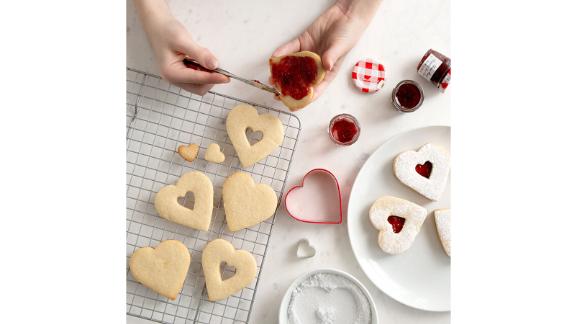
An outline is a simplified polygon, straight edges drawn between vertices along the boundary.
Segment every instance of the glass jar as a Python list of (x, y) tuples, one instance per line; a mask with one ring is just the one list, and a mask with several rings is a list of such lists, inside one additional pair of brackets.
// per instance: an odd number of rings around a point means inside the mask
[(395, 109), (402, 112), (412, 112), (418, 109), (422, 105), (424, 98), (424, 94), (422, 89), (418, 83), (412, 80), (403, 80), (396, 85), (392, 92), (392, 103)]
[(417, 73), (433, 84), (444, 93), (450, 82), (451, 74), (451, 59), (433, 49), (429, 49), (424, 55), (420, 61), (417, 68)]

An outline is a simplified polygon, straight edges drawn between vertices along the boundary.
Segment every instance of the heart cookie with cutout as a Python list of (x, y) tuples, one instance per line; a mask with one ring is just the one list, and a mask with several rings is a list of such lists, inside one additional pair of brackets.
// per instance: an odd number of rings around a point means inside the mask
[(224, 208), (227, 224), (230, 231), (237, 231), (257, 224), (273, 216), (276, 210), (278, 201), (277, 195), (271, 187), (265, 184), (256, 184), (249, 174), (240, 171), (233, 174), (226, 179), (223, 185), (223, 192), (222, 190)]
[[(176, 223), (192, 228), (207, 231), (209, 228), (212, 216), (213, 204), (213, 186), (211, 180), (204, 174), (198, 171), (192, 171), (183, 175), (175, 185), (169, 185), (162, 188), (156, 195), (154, 203), (155, 208), (161, 217)], [(178, 198), (185, 197), (188, 192), (194, 193), (194, 203), (193, 210), (182, 205), (178, 202)]]
[[(207, 290), (209, 300), (212, 301), (222, 300), (248, 286), (256, 276), (256, 262), (253, 256), (248, 252), (244, 250), (235, 250), (232, 244), (225, 240), (221, 239), (217, 239), (208, 243), (203, 250), (202, 255), (202, 264)], [(222, 280), (221, 270), (221, 265), (224, 261), (228, 266), (233, 266), (236, 270), (235, 274), (228, 279)]]
[(156, 248), (146, 247), (140, 248), (135, 251), (130, 258), (129, 263), (130, 271), (135, 280), (152, 290), (174, 301), (182, 288), (188, 271), (191, 259), (190, 253), (185, 245), (179, 241), (175, 240), (167, 240), (160, 243)]
[[(229, 138), (237, 153), (243, 167), (248, 167), (263, 159), (281, 145), (284, 135), (284, 129), (281, 121), (276, 117), (270, 114), (259, 115), (255, 108), (246, 104), (240, 104), (231, 110), (228, 114), (226, 121), (226, 127)], [(254, 132), (262, 132), (262, 139), (253, 145), (251, 145), (246, 134), (248, 128)]]
[(397, 178), (407, 186), (429, 199), (435, 201), (440, 199), (446, 187), (450, 169), (450, 159), (448, 153), (441, 148), (428, 143), (420, 148), (418, 151), (407, 151), (398, 155), (394, 161), (394, 171)]
[(390, 254), (400, 254), (407, 250), (412, 244), (418, 234), (423, 223), (427, 215), (426, 209), (416, 204), (406, 200), (390, 196), (385, 196), (376, 200), (372, 205), (369, 211), (369, 217), (372, 224), (375, 228), (379, 230), (378, 243), (381, 249)]
[(439, 239), (440, 239), (443, 248), (445, 252), (448, 256), (451, 256), (451, 232), (450, 228), (451, 220), (451, 209), (438, 209), (433, 212)]

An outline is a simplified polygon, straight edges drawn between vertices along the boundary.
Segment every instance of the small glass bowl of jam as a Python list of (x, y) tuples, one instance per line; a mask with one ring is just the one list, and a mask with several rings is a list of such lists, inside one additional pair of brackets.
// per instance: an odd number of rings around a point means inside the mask
[(422, 89), (420, 85), (416, 82), (412, 80), (403, 80), (396, 85), (392, 92), (392, 102), (395, 109), (402, 112), (412, 112), (418, 109), (422, 105), (424, 98), (424, 94)]
[(328, 132), (332, 141), (340, 145), (351, 145), (357, 141), (359, 137), (360, 133), (360, 127), (358, 122), (356, 118), (349, 114), (339, 114), (332, 118), (329, 125)]

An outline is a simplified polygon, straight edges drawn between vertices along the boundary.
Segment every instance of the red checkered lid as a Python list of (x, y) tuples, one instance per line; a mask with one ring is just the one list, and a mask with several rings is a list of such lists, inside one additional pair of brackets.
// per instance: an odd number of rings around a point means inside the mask
[(385, 70), (384, 65), (375, 61), (371, 59), (365, 59), (357, 62), (354, 67), (352, 73), (352, 78), (355, 86), (363, 92), (367, 93), (371, 93), (375, 92), (379, 90), (383, 87), (385, 79)]

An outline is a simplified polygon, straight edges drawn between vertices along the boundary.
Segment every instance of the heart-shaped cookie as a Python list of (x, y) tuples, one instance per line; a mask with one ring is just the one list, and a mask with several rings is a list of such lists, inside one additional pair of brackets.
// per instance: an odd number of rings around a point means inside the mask
[(230, 231), (235, 231), (255, 225), (273, 216), (277, 206), (278, 197), (272, 188), (265, 184), (256, 184), (249, 174), (240, 171), (233, 174), (226, 179), (223, 185), (223, 201), (227, 224)]
[(290, 216), (299, 221), (310, 223), (323, 224), (342, 224), (342, 202), (340, 188), (337, 178), (328, 170), (319, 168), (311, 170), (305, 174), (300, 185), (292, 187), (285, 195), (285, 206), (287, 211)]
[(397, 156), (394, 162), (394, 171), (397, 178), (406, 185), (431, 200), (439, 200), (446, 186), (450, 169), (450, 161), (448, 153), (441, 148), (432, 145), (428, 143), (420, 148), (418, 151), (407, 151), (402, 153)]
[(376, 200), (371, 207), (369, 211), (369, 217), (372, 224), (375, 228), (379, 230), (378, 243), (381, 249), (390, 254), (398, 254), (407, 250), (412, 244), (418, 234), (423, 223), (427, 215), (426, 209), (416, 204), (406, 200), (390, 196), (385, 196)]
[(179, 146), (177, 151), (182, 158), (187, 161), (190, 162), (194, 161), (196, 158), (199, 150), (199, 146), (196, 144), (192, 143), (188, 145), (181, 145)]
[[(183, 175), (175, 185), (169, 185), (162, 188), (156, 195), (154, 205), (160, 216), (173, 222), (196, 229), (207, 231), (209, 228), (212, 216), (213, 204), (213, 186), (211, 180), (205, 175), (198, 171), (192, 171)], [(178, 197), (183, 197), (189, 192), (194, 193), (194, 208), (190, 209), (179, 204)]]
[(215, 143), (211, 143), (208, 147), (205, 153), (204, 159), (211, 162), (216, 163), (220, 163), (224, 162), (225, 158), (225, 154), (221, 152), (220, 147), (219, 145)]
[[(248, 252), (244, 250), (235, 250), (232, 244), (225, 240), (221, 239), (217, 239), (208, 243), (205, 247), (202, 253), (202, 264), (208, 295), (209, 301), (215, 301), (224, 299), (249, 285), (256, 275), (256, 262), (253, 256)], [(222, 280), (220, 269), (223, 262), (231, 266), (235, 267), (236, 271), (234, 275), (228, 279)]]
[[(228, 135), (237, 153), (243, 167), (249, 167), (264, 158), (275, 150), (282, 143), (284, 135), (284, 129), (281, 121), (276, 117), (270, 114), (259, 115), (255, 108), (246, 104), (240, 104), (234, 108), (228, 113), (226, 121), (226, 127)], [(253, 145), (251, 145), (246, 135), (248, 127), (253, 131), (263, 132), (262, 139)]]
[(434, 211), (434, 215), (438, 236), (441, 242), (443, 248), (445, 252), (448, 256), (451, 256), (451, 232), (450, 228), (451, 220), (451, 209), (438, 209)]
[(160, 243), (156, 248), (146, 247), (140, 248), (135, 251), (130, 258), (129, 263), (130, 271), (135, 280), (154, 291), (168, 298), (174, 300), (182, 288), (188, 271), (191, 259), (190, 253), (185, 245), (179, 241), (175, 240), (167, 240)]

